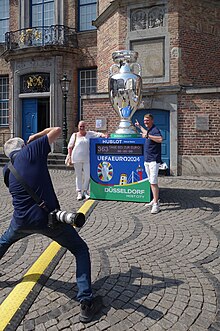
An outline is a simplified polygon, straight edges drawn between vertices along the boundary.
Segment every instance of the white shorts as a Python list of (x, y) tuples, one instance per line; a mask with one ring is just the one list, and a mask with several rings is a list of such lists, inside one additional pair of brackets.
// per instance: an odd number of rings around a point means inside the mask
[(158, 184), (158, 175), (160, 163), (156, 163), (156, 161), (151, 161), (153, 162), (144, 162), (145, 170), (147, 174), (149, 182), (151, 183), (149, 184)]

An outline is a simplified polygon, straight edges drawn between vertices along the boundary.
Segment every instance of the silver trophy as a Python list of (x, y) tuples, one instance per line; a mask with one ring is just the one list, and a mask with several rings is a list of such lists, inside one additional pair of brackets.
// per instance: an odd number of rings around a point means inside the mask
[[(142, 81), (141, 74), (141, 68), (140, 64), (136, 63), (138, 55), (138, 53), (134, 51), (128, 50), (120, 50), (122, 51), (117, 51), (112, 54), (113, 61), (116, 62), (110, 67), (109, 90), (110, 101), (114, 109), (120, 118), (120, 122), (118, 128), (115, 132), (118, 136), (122, 135), (139, 136), (136, 130), (131, 121), (131, 119), (139, 105), (141, 100)], [(138, 74), (134, 73), (135, 68), (137, 66)]]

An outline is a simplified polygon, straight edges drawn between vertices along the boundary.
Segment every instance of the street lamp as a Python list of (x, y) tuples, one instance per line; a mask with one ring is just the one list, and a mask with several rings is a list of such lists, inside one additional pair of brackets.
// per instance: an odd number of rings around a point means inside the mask
[(67, 79), (67, 74), (63, 74), (63, 78), (61, 80), (60, 78), (60, 83), (63, 96), (64, 102), (63, 122), (63, 126), (62, 130), (63, 134), (63, 142), (62, 153), (66, 155), (67, 155), (68, 151), (67, 146), (67, 117), (66, 113), (67, 97), (69, 91), (69, 87), (71, 80)]

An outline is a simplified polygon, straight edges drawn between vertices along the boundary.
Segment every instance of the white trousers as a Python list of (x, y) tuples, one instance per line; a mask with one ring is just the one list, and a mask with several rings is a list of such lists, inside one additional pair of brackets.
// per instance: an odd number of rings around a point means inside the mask
[(160, 163), (156, 163), (156, 161), (151, 161), (153, 162), (144, 162), (145, 170), (147, 174), (150, 184), (158, 184), (158, 175)]
[(90, 174), (90, 164), (86, 162), (78, 162), (74, 164), (76, 179), (76, 191), (78, 192), (87, 191), (89, 190)]

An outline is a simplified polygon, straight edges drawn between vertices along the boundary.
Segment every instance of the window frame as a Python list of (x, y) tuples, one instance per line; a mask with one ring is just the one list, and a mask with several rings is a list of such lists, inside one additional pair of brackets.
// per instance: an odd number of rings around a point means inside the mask
[[(5, 0), (5, 3), (8, 3), (8, 17), (1, 17), (1, 14), (0, 17), (0, 22), (4, 22), (6, 21), (8, 23), (6, 28), (5, 33), (9, 31), (9, 25), (10, 11), (9, 13), (10, 9), (10, 5), (9, 0)], [(0, 36), (0, 44), (6, 43), (5, 42), (5, 37), (4, 39), (2, 35), (2, 39), (3, 38), (1, 41), (1, 33)], [(3, 28), (2, 31), (4, 31)], [(5, 35), (4, 33), (3, 35)]]
[[(41, 2), (39, 3), (33, 4), (33, 2), (34, 1), (30, 0), (30, 26), (33, 27), (43, 26), (44, 27), (48, 26), (48, 25), (45, 25), (45, 4), (52, 3), (53, 3), (53, 24), (50, 24), (49, 26), (54, 25), (55, 23), (55, 12), (54, 14), (55, 6), (55, 0), (41, 0)], [(36, 6), (41, 6), (42, 10), (42, 24), (36, 23), (38, 24), (33, 26), (33, 7), (38, 7)]]
[[(87, 1), (91, 1), (88, 3), (81, 4), (81, 1), (86, 1), (84, 0), (78, 0), (78, 32), (91, 31), (96, 30), (96, 27), (92, 25), (92, 21), (96, 19), (97, 15), (97, 0), (85, 0)], [(81, 9), (87, 7), (85, 6), (90, 7), (95, 6), (95, 8), (96, 14), (94, 18), (92, 18), (92, 19), (90, 27), (89, 26), (89, 21), (86, 21), (85, 26), (86, 24), (86, 28), (81, 28), (81, 13), (82, 15)]]
[[(81, 100), (84, 95), (89, 95), (98, 93), (97, 92), (97, 68), (95, 67), (91, 67), (93, 68), (82, 68), (78, 69), (78, 106), (79, 104), (78, 111), (78, 121), (82, 119), (83, 117), (83, 111), (82, 104)], [(96, 75), (96, 82), (95, 91), (91, 91), (91, 93), (81, 93), (81, 74), (84, 70), (84, 72), (95, 71)], [(91, 78), (92, 80), (92, 77)]]
[[(2, 75), (0, 76), (0, 105), (5, 103), (7, 107), (3, 108), (0, 107), (0, 128), (7, 127), (9, 126), (9, 76), (7, 75)], [(4, 94), (2, 93), (6, 94), (6, 98), (2, 98), (1, 93)], [(4, 110), (6, 114), (4, 116), (3, 114)], [(4, 122), (4, 119), (6, 119), (6, 123), (2, 123)], [(2, 91), (4, 90), (4, 86), (5, 86), (5, 91), (3, 92), (1, 92)], [(4, 80), (5, 80), (5, 84), (4, 84)]]
[[(98, 93), (97, 92), (97, 68), (86, 68), (82, 69), (79, 69), (78, 74), (79, 72), (79, 92), (80, 98), (82, 95)], [(81, 89), (82, 85), (81, 86), (82, 79), (81, 75), (83, 72), (86, 73), (90, 73), (94, 72), (96, 73), (95, 77), (92, 77), (92, 75), (89, 77), (85, 77), (84, 82), (85, 80), (85, 90), (89, 89), (90, 91), (89, 93), (85, 92), (86, 93), (82, 93)], [(95, 79), (96, 80), (96, 84), (94, 86), (91, 82), (91, 84), (87, 84), (89, 80), (89, 82), (90, 82)], [(94, 89), (96, 90), (91, 90)]]

